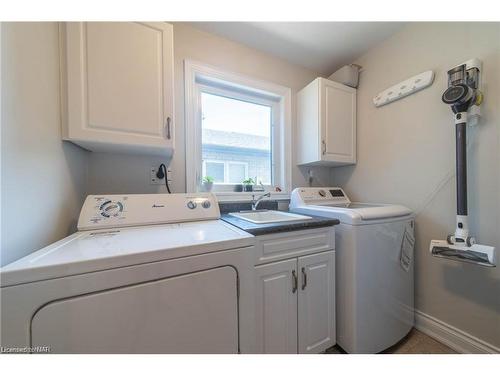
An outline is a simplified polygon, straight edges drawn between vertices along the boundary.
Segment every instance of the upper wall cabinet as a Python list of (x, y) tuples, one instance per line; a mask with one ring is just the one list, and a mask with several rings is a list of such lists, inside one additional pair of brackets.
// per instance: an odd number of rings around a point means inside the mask
[(61, 52), (63, 84), (63, 138), (92, 151), (121, 152), (130, 152), (168, 156), (172, 155), (174, 142), (173, 69), (173, 26), (165, 23), (109, 22), (90, 22), (88, 23), (66, 23), (61, 26)]
[(317, 78), (299, 92), (297, 97), (298, 119), (298, 145), (297, 164), (305, 165), (341, 166), (356, 163), (356, 89), (322, 78)]

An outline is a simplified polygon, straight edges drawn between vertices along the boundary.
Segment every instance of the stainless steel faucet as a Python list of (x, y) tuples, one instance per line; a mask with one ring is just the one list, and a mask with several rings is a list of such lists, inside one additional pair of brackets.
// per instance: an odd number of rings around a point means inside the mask
[(256, 199), (255, 200), (255, 195), (252, 195), (252, 210), (257, 210), (257, 208), (262, 199), (266, 197), (270, 197), (271, 196), (271, 192), (267, 192), (267, 193), (261, 195)]

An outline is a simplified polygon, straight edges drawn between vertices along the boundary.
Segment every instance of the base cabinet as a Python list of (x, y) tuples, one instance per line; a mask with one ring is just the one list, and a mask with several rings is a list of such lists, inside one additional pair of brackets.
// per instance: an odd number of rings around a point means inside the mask
[(256, 292), (257, 350), (261, 353), (318, 353), (335, 344), (335, 251), (329, 251), (262, 265), (255, 267), (256, 273)]

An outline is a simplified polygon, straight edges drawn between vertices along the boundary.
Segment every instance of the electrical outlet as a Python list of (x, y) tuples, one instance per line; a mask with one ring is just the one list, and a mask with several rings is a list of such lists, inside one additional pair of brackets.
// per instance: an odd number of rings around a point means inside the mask
[[(165, 183), (165, 178), (159, 179), (156, 175), (158, 171), (158, 167), (152, 166), (150, 169), (150, 184), (153, 185), (164, 185)], [(167, 169), (168, 183), (172, 182), (172, 170), (169, 166)]]
[(164, 179), (159, 179), (156, 175), (158, 168), (156, 167), (151, 167), (150, 170), (150, 184), (153, 185), (160, 185), (165, 184), (165, 183)]

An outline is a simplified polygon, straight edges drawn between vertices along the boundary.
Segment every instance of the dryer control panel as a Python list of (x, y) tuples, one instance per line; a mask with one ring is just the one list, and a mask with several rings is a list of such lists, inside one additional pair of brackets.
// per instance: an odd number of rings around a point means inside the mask
[(350, 200), (342, 189), (338, 187), (310, 187), (306, 188), (297, 188), (292, 191), (291, 196), (291, 206), (295, 207), (302, 205), (329, 205), (333, 204), (338, 205), (350, 203)]
[(80, 213), (78, 224), (78, 230), (99, 229), (157, 224), (216, 219), (221, 218), (217, 198), (212, 193), (198, 193), (196, 194), (146, 194), (124, 195), (89, 195), (86, 199)]

